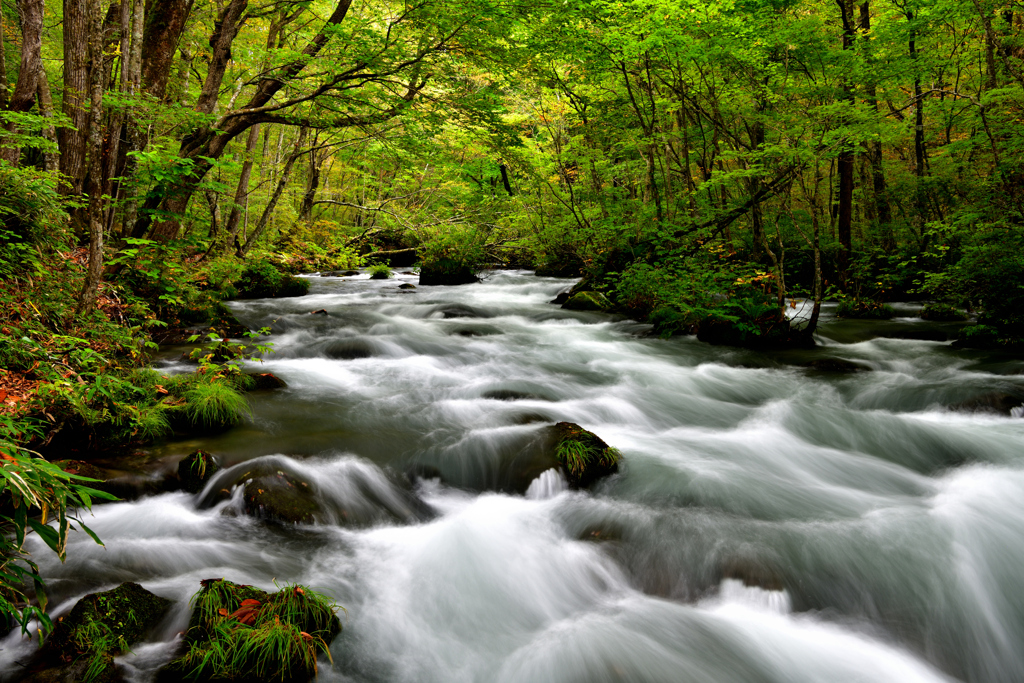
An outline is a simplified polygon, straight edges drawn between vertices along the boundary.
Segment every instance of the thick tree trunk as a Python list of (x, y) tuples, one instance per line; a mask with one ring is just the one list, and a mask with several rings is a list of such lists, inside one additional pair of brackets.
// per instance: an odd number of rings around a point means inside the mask
[(77, 195), (82, 193), (86, 172), (86, 161), (89, 138), (89, 114), (87, 105), (90, 89), (89, 66), (89, 49), (90, 25), (87, 0), (64, 0), (63, 38), (64, 72), (64, 91), (62, 111), (72, 125), (59, 128), (58, 139), (60, 150), (60, 171), (66, 177), (67, 185), (63, 188), (67, 193)]
[[(42, 63), (42, 37), (44, 9), (44, 0), (18, 0), (17, 7), (21, 23), (22, 41), (21, 57), (18, 78), (8, 106), (11, 112), (28, 112), (35, 102), (40, 74), (44, 74)], [(0, 157), (14, 165), (18, 163), (20, 156), (20, 148), (16, 146), (0, 149)], [(8, 124), (7, 130), (14, 132), (16, 128), (13, 124)]]
[[(141, 51), (141, 79), (146, 92), (161, 100), (165, 100), (167, 86), (177, 47), (195, 0), (145, 0), (145, 11), (140, 15), (136, 7), (136, 16), (145, 16), (143, 39), (146, 48)], [(136, 6), (143, 0), (136, 0)]]

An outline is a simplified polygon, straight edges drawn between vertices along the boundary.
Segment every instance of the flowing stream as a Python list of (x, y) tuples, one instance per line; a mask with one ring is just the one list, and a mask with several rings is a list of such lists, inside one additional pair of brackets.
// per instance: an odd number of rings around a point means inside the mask
[[(947, 406), (990, 392), (1024, 392), (1024, 363), (1009, 357), (952, 350), (941, 327), (913, 318), (913, 305), (885, 324), (825, 321), (815, 350), (767, 354), (706, 345), (691, 338), (657, 339), (635, 322), (604, 314), (567, 312), (547, 302), (570, 283), (525, 272), (495, 272), (479, 285), (399, 290), (400, 279), (316, 278), (307, 297), (232, 304), (243, 323), (273, 328), (274, 352), (261, 367), (287, 381), (287, 389), (252, 394), (253, 420), (220, 436), (169, 443), (147, 456), (155, 474), (200, 445), (238, 468), (265, 457), (314, 483), (322, 512), (315, 525), (276, 527), (239, 514), (238, 494), (226, 501), (174, 491), (96, 507), (88, 521), (107, 547), (74, 533), (64, 565), (42, 550), (35, 555), (51, 585), (57, 614), (83, 595), (130, 579), (179, 603), (155, 634), (123, 659), (133, 679), (145, 682), (169, 656), (200, 580), (217, 576), (272, 589), (275, 582), (300, 582), (333, 596), (343, 607), (344, 632), (332, 643), (334, 665), (322, 664), (320, 681), (429, 683), (650, 681), (719, 683), (1023, 681), (1024, 670), (1024, 420), (1014, 416), (950, 410)], [(563, 420), (579, 423), (622, 451), (622, 471), (587, 492), (571, 492), (553, 471), (538, 477), (523, 494), (509, 492), (508, 465), (545, 425)], [(10, 679), (32, 647), (14, 635), (4, 640), (0, 663)], [(841, 375), (799, 366), (823, 357), (854, 361), (871, 370)]]

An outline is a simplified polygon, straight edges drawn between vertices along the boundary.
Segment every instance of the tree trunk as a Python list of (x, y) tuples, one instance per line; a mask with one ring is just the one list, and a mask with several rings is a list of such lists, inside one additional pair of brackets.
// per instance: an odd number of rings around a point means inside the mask
[[(837, 158), (837, 170), (839, 178), (837, 225), (839, 248), (837, 263), (840, 282), (845, 289), (849, 284), (849, 271), (852, 248), (852, 228), (854, 173), (855, 167), (854, 152), (849, 143), (844, 141), (844, 147)], [(843, 50), (852, 50), (855, 37), (855, 28), (853, 20), (853, 0), (837, 0), (841, 10), (843, 33)], [(852, 86), (844, 80), (841, 99), (851, 107), (853, 106)]]
[[(884, 251), (891, 253), (896, 247), (892, 226), (892, 214), (887, 192), (887, 184), (885, 175), (883, 150), (881, 141), (874, 140), (868, 142), (866, 155), (870, 166), (875, 213), (881, 236), (881, 245)], [(869, 108), (880, 114), (876, 84), (871, 75), (865, 87)], [(860, 7), (860, 29), (866, 32), (870, 31), (870, 0), (865, 0)], [(865, 49), (869, 51), (871, 43), (867, 41)], [(868, 52), (867, 59), (871, 63), (871, 56)]]
[(249, 185), (253, 164), (253, 154), (259, 138), (259, 125), (255, 125), (249, 131), (245, 149), (243, 162), (232, 207), (227, 220), (225, 228), (228, 248), (234, 246), (243, 210), (244, 203), (247, 199), (249, 192)]
[(265, 230), (283, 192), (289, 180), (296, 160), (302, 155), (308, 128), (302, 126), (293, 151), (289, 156), (273, 193), (253, 232), (237, 252), (238, 257), (244, 257), (261, 236)]
[(74, 195), (82, 194), (86, 171), (86, 160), (89, 141), (89, 113), (85, 103), (90, 91), (89, 64), (89, 50), (90, 24), (86, 0), (64, 0), (64, 18), (63, 22), (64, 90), (62, 111), (72, 125), (59, 128), (58, 139), (60, 147), (60, 171), (66, 178), (65, 192)]
[[(44, 0), (18, 0), (17, 7), (20, 19), (22, 36), (21, 56), (18, 78), (8, 106), (10, 112), (28, 112), (35, 102), (40, 74), (44, 74), (41, 55), (44, 8)], [(17, 166), (20, 158), (20, 147), (12, 146), (0, 149), (0, 157)], [(6, 126), (8, 131), (15, 132), (16, 127), (13, 123)]]
[[(53, 120), (54, 114), (52, 97), (47, 77), (43, 71), (38, 79), (37, 88), (39, 114), (49, 121)], [(59, 154), (55, 152), (44, 152), (44, 170), (48, 172), (56, 172), (59, 168)], [(43, 128), (42, 133), (55, 149), (57, 145), (57, 135), (56, 130), (52, 123), (48, 123)]]
[[(178, 44), (193, 6), (194, 0), (136, 0), (136, 16), (145, 16), (143, 39), (140, 46), (144, 43), (145, 49), (139, 50), (142, 57), (141, 66), (141, 80), (146, 92), (161, 100), (165, 100), (168, 81)], [(138, 5), (145, 1), (144, 13), (139, 13)]]
[[(88, 15), (91, 19), (90, 34), (86, 38), (90, 47), (90, 95), (89, 156), (90, 162), (89, 174), (98, 179), (103, 171), (102, 156), (103, 139), (102, 118), (103, 110), (102, 99), (105, 82), (104, 56), (102, 35), (103, 25), (100, 0), (89, 0)], [(86, 313), (94, 307), (98, 294), (103, 268), (104, 225), (103, 218), (104, 203), (97, 182), (95, 187), (89, 198), (87, 215), (89, 228), (89, 256), (88, 267), (77, 309), (77, 313)]]

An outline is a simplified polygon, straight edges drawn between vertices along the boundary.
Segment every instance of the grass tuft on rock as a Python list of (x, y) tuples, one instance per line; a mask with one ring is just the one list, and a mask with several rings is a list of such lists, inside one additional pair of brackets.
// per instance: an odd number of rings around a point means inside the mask
[(185, 641), (186, 651), (161, 672), (159, 680), (212, 681), (277, 681), (287, 683), (311, 680), (317, 674), (317, 657), (322, 654), (330, 659), (329, 643), (342, 629), (336, 614), (339, 607), (328, 598), (304, 586), (290, 585), (272, 594), (251, 586), (241, 585), (220, 579), (209, 579), (192, 599), (193, 611)]
[(563, 469), (572, 488), (585, 488), (600, 478), (617, 471), (620, 455), (618, 450), (607, 445), (604, 441), (594, 434), (573, 423), (559, 422), (554, 427), (556, 437), (555, 458)]

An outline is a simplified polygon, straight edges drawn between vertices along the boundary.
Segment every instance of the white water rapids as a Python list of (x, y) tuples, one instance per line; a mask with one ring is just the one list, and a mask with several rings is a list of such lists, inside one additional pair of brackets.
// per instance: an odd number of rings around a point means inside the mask
[[(252, 422), (218, 437), (171, 443), (153, 455), (172, 462), (199, 445), (232, 464), (258, 457), (280, 457), (316, 485), (324, 513), (313, 526), (273, 527), (237, 513), (237, 500), (202, 506), (199, 497), (177, 492), (96, 507), (88, 521), (107, 547), (75, 533), (64, 566), (44, 551), (35, 554), (56, 596), (58, 614), (84, 594), (130, 580), (179, 603), (156, 633), (123, 660), (132, 679), (144, 682), (169, 657), (201, 579), (220, 577), (273, 589), (274, 581), (307, 583), (343, 604), (343, 632), (332, 644), (334, 664), (322, 663), (320, 680), (374, 683), (821, 682), (1019, 682), (1024, 676), (1024, 419), (944, 408), (986, 392), (1024, 390), (1021, 361), (953, 350), (944, 342), (881, 338), (858, 340), (851, 326), (824, 327), (816, 351), (762, 354), (703, 344), (692, 338), (656, 339), (635, 322), (595, 313), (570, 313), (548, 303), (568, 282), (503, 271), (476, 285), (398, 290), (398, 281), (317, 277), (307, 297), (233, 304), (243, 323), (272, 326), (275, 351), (261, 367), (287, 381), (288, 389), (254, 395)], [(622, 471), (586, 493), (568, 491), (557, 473), (544, 473), (524, 495), (503, 492), (509, 460), (544, 426), (562, 420), (579, 423), (622, 452)], [(794, 363), (825, 357), (856, 361), (872, 370), (843, 376), (808, 370)], [(3, 644), (0, 665), (12, 680), (33, 646), (12, 634)], [(408, 480), (423, 509), (402, 515)], [(926, 326), (905, 318), (891, 325)]]

